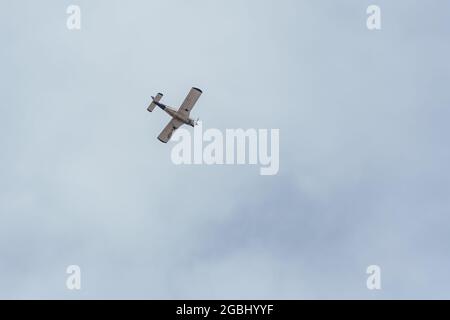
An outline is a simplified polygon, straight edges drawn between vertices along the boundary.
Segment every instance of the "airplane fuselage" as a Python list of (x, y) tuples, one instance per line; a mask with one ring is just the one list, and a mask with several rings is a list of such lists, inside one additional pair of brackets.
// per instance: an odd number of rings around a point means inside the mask
[(158, 102), (156, 102), (154, 103), (172, 117), (184, 123), (193, 127), (195, 126), (195, 120), (190, 118), (187, 116), (168, 106)]

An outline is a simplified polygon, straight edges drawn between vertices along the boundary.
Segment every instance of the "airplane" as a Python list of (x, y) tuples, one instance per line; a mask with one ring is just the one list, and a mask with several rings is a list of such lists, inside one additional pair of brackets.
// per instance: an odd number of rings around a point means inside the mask
[(170, 107), (159, 102), (163, 96), (163, 93), (158, 93), (155, 98), (152, 95), (152, 101), (147, 109), (151, 113), (157, 105), (158, 106), (172, 117), (171, 121), (167, 125), (159, 135), (157, 139), (166, 144), (169, 141), (174, 131), (184, 124), (189, 125), (193, 127), (197, 124), (199, 119), (194, 120), (189, 117), (190, 112), (199, 98), (202, 93), (200, 89), (193, 87), (188, 94), (185, 99), (181, 106), (176, 110)]

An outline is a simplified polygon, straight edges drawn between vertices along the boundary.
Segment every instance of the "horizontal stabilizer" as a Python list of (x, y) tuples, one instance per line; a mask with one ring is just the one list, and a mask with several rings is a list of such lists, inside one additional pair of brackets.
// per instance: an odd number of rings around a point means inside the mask
[(159, 93), (155, 96), (157, 97), (152, 97), (152, 99), (153, 99), (151, 103), (147, 109), (150, 112), (154, 111), (153, 110), (156, 106), (155, 102), (159, 102), (163, 96), (163, 94)]

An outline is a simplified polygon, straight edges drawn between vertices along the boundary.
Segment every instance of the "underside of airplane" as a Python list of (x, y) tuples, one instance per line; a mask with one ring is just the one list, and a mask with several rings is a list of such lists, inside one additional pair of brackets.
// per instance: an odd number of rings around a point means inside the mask
[(152, 101), (147, 110), (151, 113), (157, 105), (158, 106), (172, 117), (171, 121), (170, 121), (159, 135), (158, 138), (161, 142), (166, 143), (169, 141), (174, 131), (184, 124), (189, 125), (193, 127), (197, 124), (198, 119), (195, 120), (190, 118), (190, 113), (199, 98), (202, 93), (200, 89), (193, 87), (190, 91), (181, 105), (177, 110), (166, 105), (161, 103), (160, 101), (164, 95), (162, 93), (158, 93), (155, 97), (152, 97)]

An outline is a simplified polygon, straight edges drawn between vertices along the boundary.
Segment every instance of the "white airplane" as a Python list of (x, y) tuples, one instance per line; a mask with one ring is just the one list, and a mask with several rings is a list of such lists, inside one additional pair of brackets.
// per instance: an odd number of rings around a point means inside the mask
[(168, 124), (159, 135), (158, 138), (161, 142), (166, 143), (169, 141), (174, 131), (184, 124), (194, 127), (197, 123), (199, 119), (195, 120), (191, 119), (189, 116), (192, 109), (202, 93), (200, 89), (193, 87), (188, 94), (181, 106), (176, 110), (170, 107), (159, 102), (163, 96), (163, 94), (159, 93), (154, 98), (152, 95), (152, 101), (147, 110), (151, 113), (155, 107), (158, 106), (172, 117), (171, 121)]

